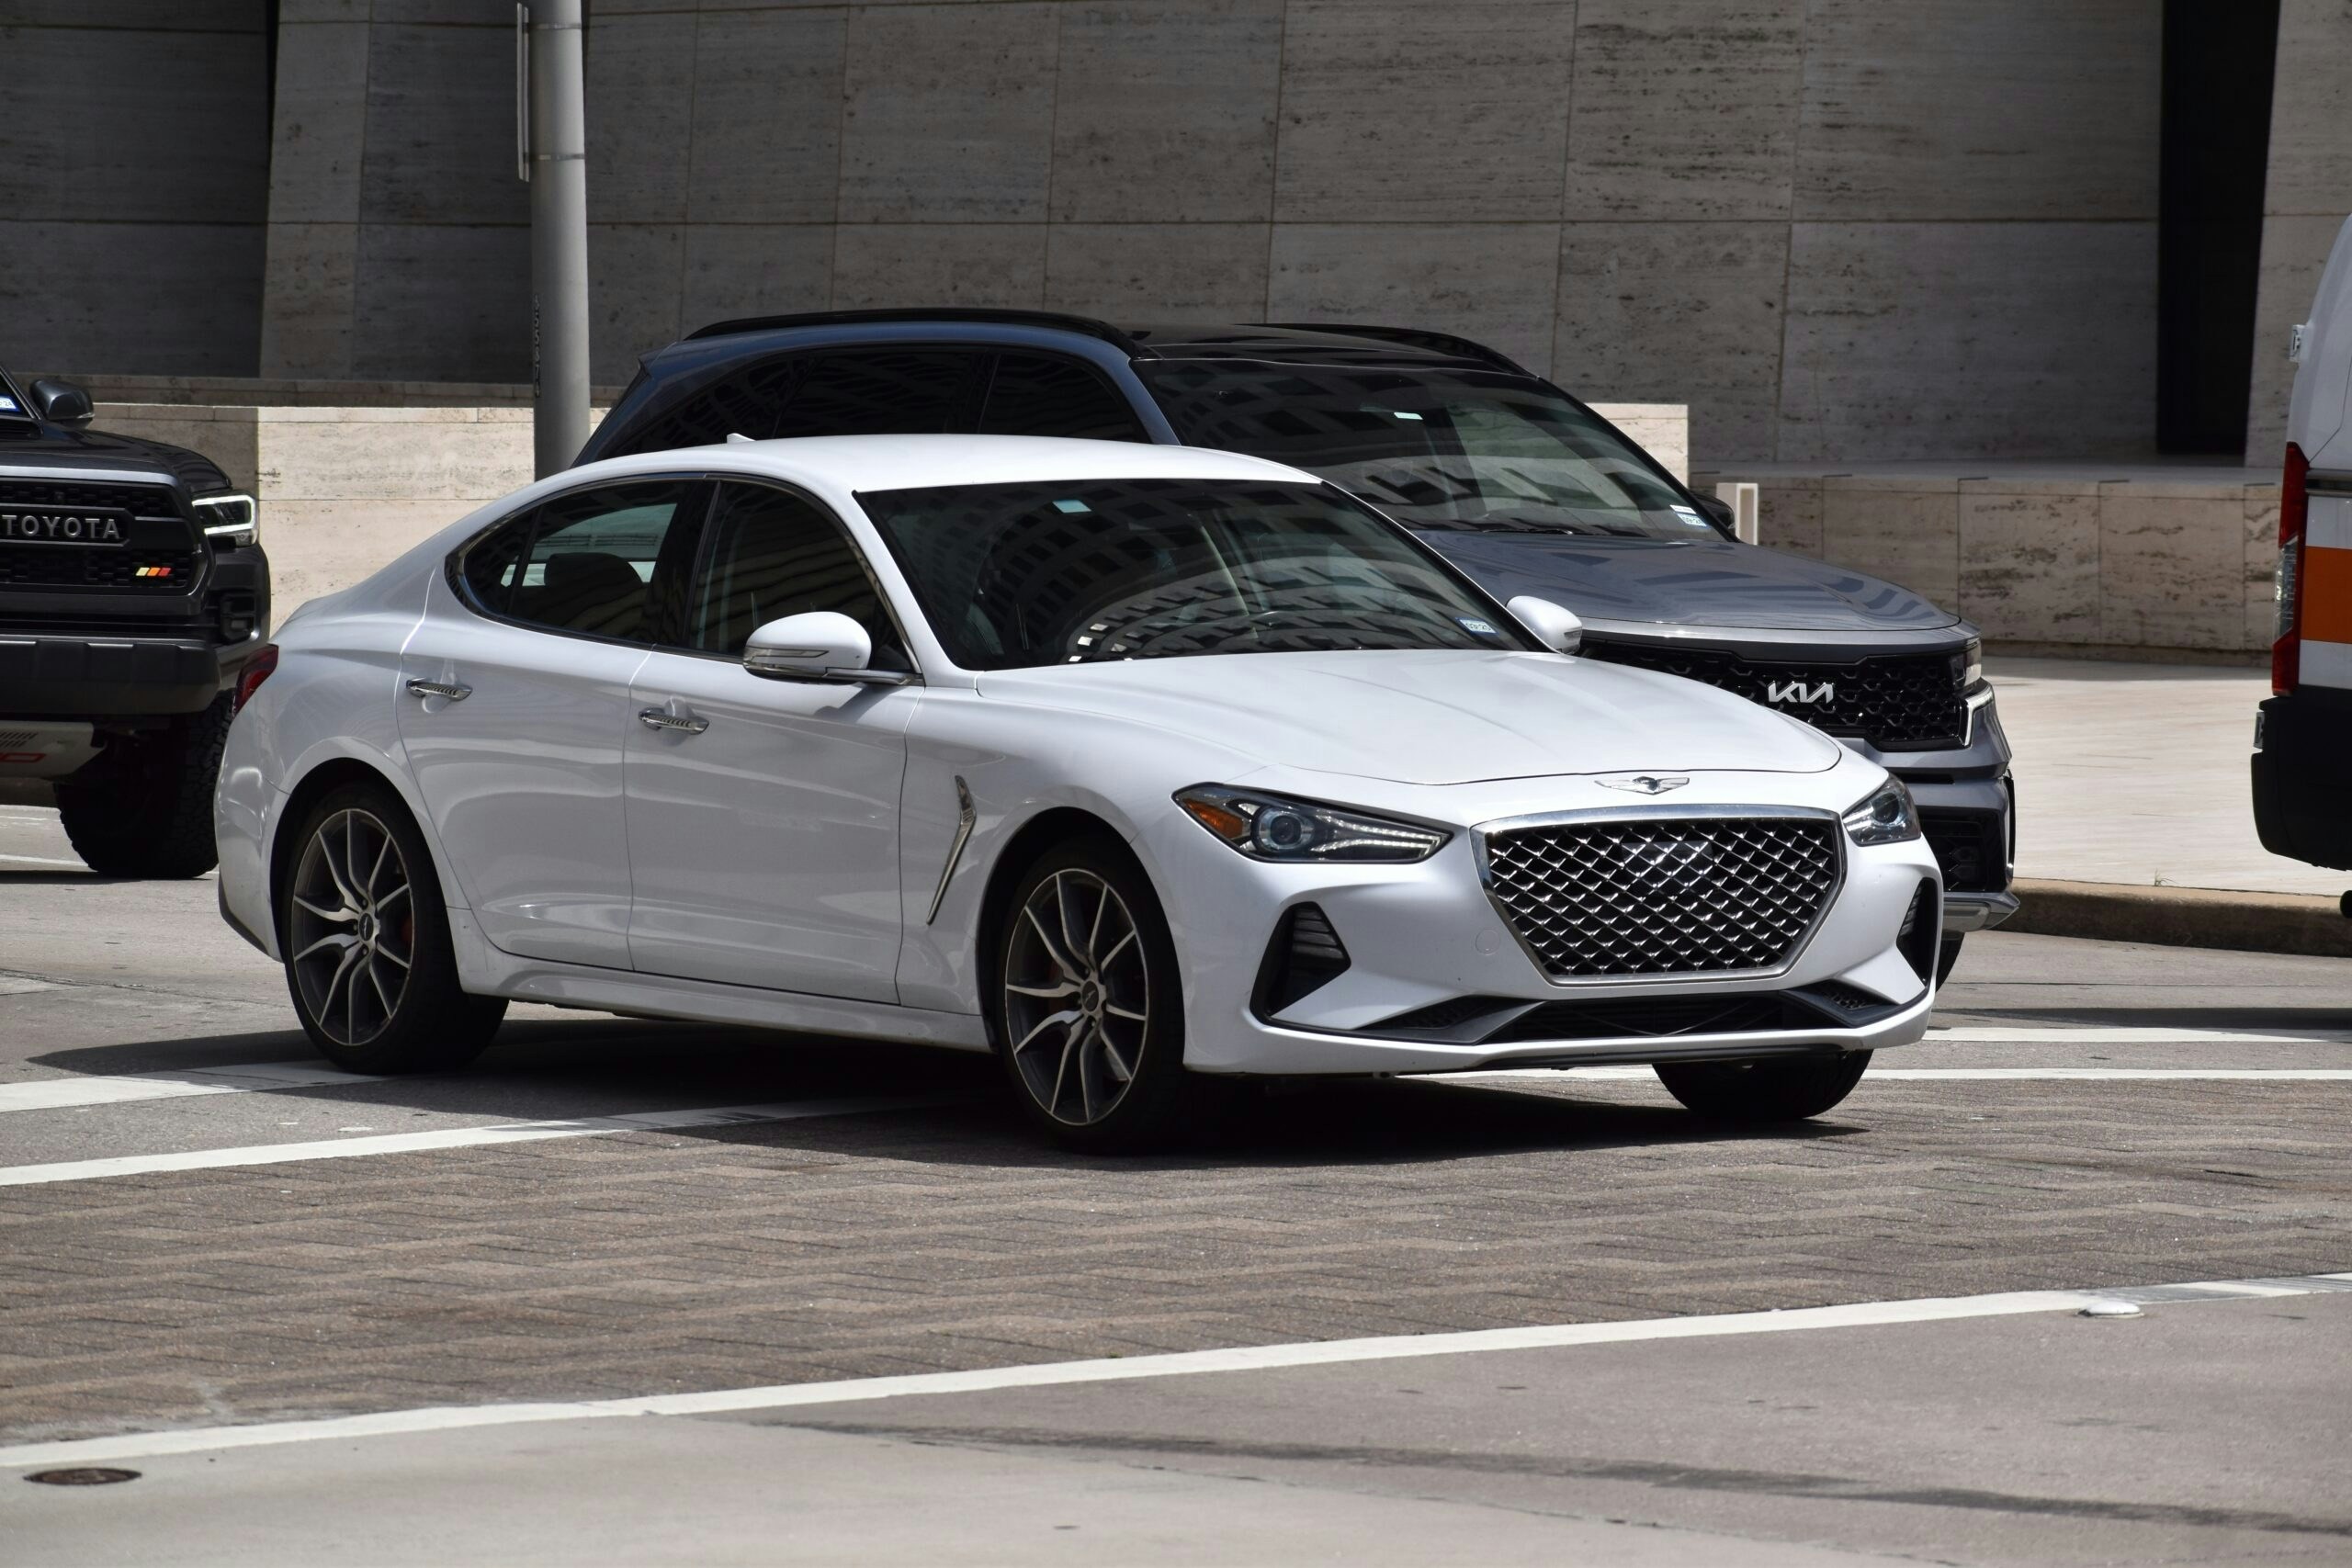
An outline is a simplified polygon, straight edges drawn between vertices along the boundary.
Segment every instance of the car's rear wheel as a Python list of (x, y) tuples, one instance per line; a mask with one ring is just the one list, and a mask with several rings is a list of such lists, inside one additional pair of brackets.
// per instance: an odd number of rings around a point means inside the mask
[(1841, 1102), (1860, 1079), (1871, 1056), (1868, 1050), (1828, 1055), (1722, 1062), (1657, 1063), (1654, 1069), (1668, 1090), (1687, 1108), (1712, 1120), (1758, 1124), (1800, 1121), (1822, 1114)]
[(428, 850), (399, 799), (380, 786), (359, 784), (331, 791), (314, 806), (300, 829), (294, 866), (285, 884), (278, 919), (289, 990), (304, 1029), (320, 1053), (351, 1071), (388, 1074), (451, 1068), (469, 1061), (488, 1044), (506, 1009), (503, 999), (470, 997), (459, 987), (447, 913)]
[(74, 850), (94, 871), (105, 875), (130, 878), (181, 879), (200, 875), (217, 863), (212, 808), (223, 748), (232, 716), (232, 694), (224, 693), (199, 713), (173, 720), (161, 729), (117, 738), (99, 758), (57, 785), (56, 795), (61, 822)]
[(1183, 1020), (1173, 944), (1157, 899), (1138, 867), (1108, 843), (1080, 838), (1058, 845), (1039, 858), (1017, 882), (1000, 922), (990, 1010), (998, 1053), (1019, 1101), (1034, 1122), (1070, 1146), (1106, 1152), (1158, 1146), (1179, 1134), (1196, 1099), (1194, 1079), (1183, 1067)]

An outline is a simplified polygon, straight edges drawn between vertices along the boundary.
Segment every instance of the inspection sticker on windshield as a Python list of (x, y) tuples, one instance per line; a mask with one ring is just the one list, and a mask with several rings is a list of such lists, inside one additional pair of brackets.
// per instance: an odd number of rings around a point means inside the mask
[(1067, 514), (1082, 514), (1090, 513), (1091, 509), (1084, 502), (1073, 499), (1057, 500), (1052, 503), (1057, 510)]
[(1670, 508), (1679, 520), (1692, 526), (1706, 528), (1712, 526), (1695, 508), (1674, 503)]
[(1467, 616), (1456, 616), (1456, 620), (1464, 629), (1475, 635), (1486, 637), (1497, 637), (1500, 635), (1497, 628), (1487, 620)]

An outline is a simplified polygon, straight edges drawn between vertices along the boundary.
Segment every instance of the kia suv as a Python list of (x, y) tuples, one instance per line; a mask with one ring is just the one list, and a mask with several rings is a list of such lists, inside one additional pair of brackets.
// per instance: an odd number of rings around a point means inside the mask
[(967, 433), (1069, 436), (1195, 446), (1247, 452), (1315, 472), (1350, 490), (1410, 528), (1500, 600), (1532, 594), (1563, 604), (1585, 621), (1584, 655), (1701, 681), (1807, 720), (1909, 784), (1945, 881), (1946, 971), (1965, 932), (1995, 925), (2014, 910), (2011, 760), (1971, 626), (1909, 591), (1836, 566), (1737, 542), (1722, 502), (1691, 491), (1636, 445), (1574, 397), (1487, 346), (1451, 334), (1363, 325), (1116, 326), (1082, 317), (993, 310), (902, 310), (784, 316), (716, 323), (652, 354), (581, 455), (580, 461), (743, 439), (835, 434)]

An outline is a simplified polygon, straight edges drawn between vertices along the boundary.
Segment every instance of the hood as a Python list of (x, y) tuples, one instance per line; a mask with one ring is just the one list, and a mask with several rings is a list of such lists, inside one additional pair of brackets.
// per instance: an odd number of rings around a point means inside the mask
[(1634, 669), (1551, 655), (1447, 649), (1167, 658), (982, 673), (977, 682), (980, 694), (1194, 737), (1204, 746), (1268, 764), (1410, 784), (1439, 784), (1580, 773), (1724, 771), (1813, 773), (1835, 766), (1843, 749), (1811, 728), (1710, 687)]
[(214, 463), (191, 450), (162, 443), (86, 429), (77, 430), (30, 420), (0, 422), (0, 472), (16, 466), (82, 470), (98, 478), (123, 475), (151, 476), (160, 471), (179, 481), (193, 495), (231, 489), (225, 474)]
[(1500, 601), (1526, 593), (1551, 599), (1589, 620), (1647, 622), (1676, 626), (1857, 632), (1931, 630), (1954, 626), (1957, 618), (1905, 589), (1820, 561), (1725, 540), (1634, 540), (1562, 535), (1434, 529), (1415, 532)]

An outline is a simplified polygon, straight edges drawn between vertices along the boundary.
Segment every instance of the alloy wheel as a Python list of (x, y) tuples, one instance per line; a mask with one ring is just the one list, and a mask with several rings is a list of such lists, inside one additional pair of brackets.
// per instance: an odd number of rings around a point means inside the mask
[(1128, 906), (1106, 881), (1086, 869), (1062, 869), (1040, 882), (1016, 913), (1007, 947), (1003, 985), (1008, 1045), (1023, 1086), (1038, 1106), (1056, 1121), (1073, 1126), (1100, 1122), (1126, 1097), (1140, 1066), (1149, 1021), (1150, 975), (1142, 937)]
[(338, 1045), (356, 1048), (371, 1041), (391, 1023), (406, 991), (414, 954), (415, 919), (410, 874), (398, 843), (381, 820), (364, 809), (336, 811), (321, 823), (306, 846), (294, 875), (288, 921), (290, 964), (304, 1006), (321, 1030)]

